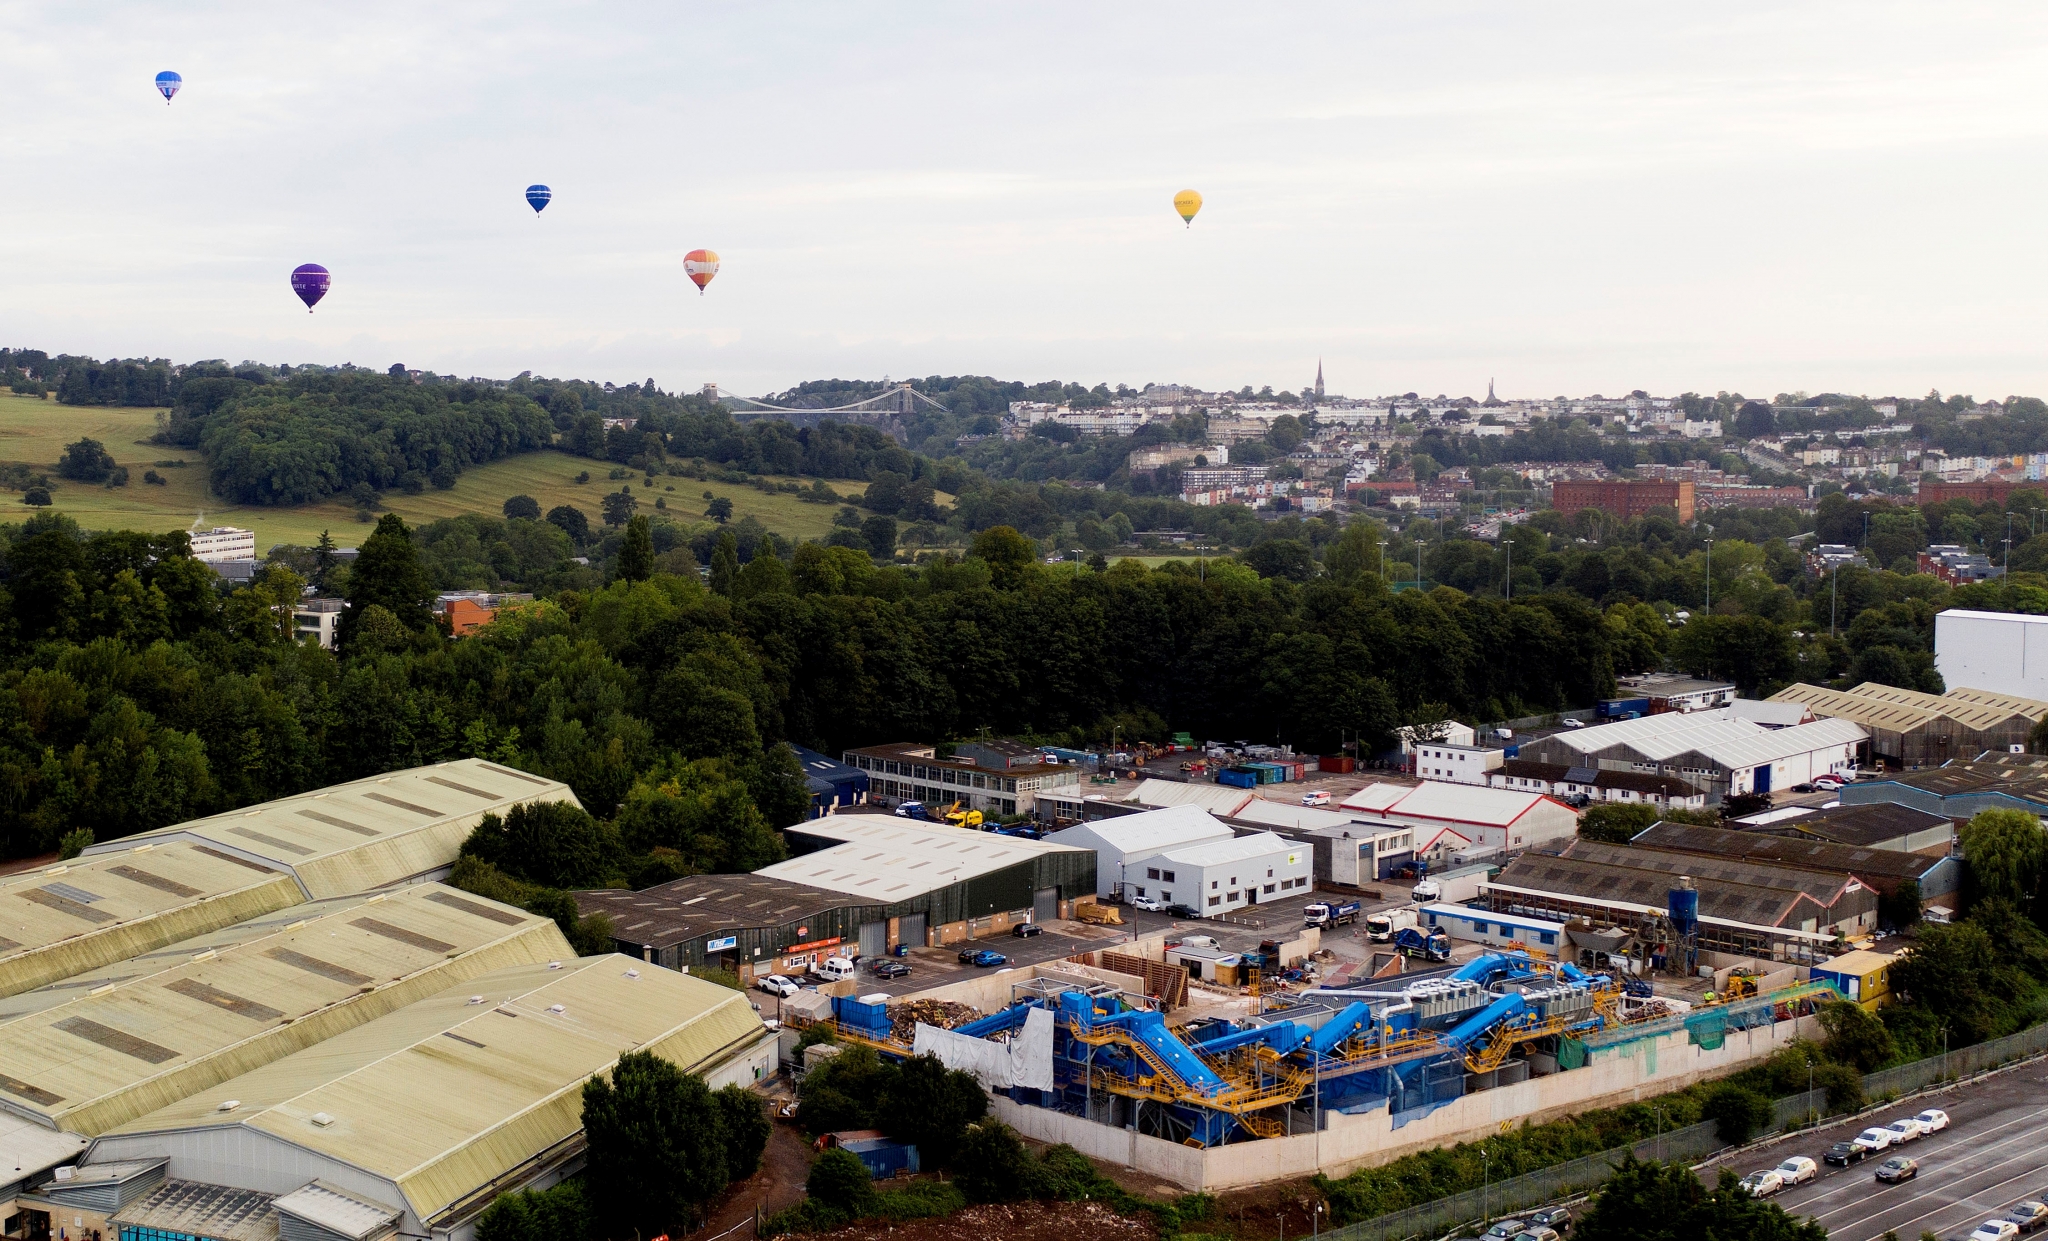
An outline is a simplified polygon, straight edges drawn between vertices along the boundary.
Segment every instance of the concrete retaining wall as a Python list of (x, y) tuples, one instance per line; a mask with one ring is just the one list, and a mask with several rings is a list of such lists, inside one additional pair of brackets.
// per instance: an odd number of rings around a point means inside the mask
[(1067, 1142), (1091, 1156), (1167, 1179), (1189, 1190), (1216, 1191), (1321, 1173), (1336, 1176), (1422, 1150), (1473, 1141), (1525, 1122), (1538, 1124), (1595, 1108), (1612, 1107), (1681, 1089), (1698, 1081), (1723, 1075), (1765, 1058), (1797, 1037), (1819, 1037), (1817, 1020), (1811, 1017), (1746, 1031), (1729, 1031), (1722, 1047), (1710, 1051), (1690, 1044), (1682, 1030), (1595, 1055), (1585, 1067), (1466, 1096), (1396, 1130), (1386, 1109), (1356, 1115), (1326, 1114), (1323, 1131), (1198, 1150), (1044, 1109), (995, 1100), (995, 1114), (1027, 1136), (1046, 1142)]

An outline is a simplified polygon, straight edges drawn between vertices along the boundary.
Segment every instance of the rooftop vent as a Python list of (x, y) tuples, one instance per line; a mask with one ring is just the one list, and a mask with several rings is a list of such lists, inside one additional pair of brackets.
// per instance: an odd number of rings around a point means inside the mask
[(325, 1127), (331, 1125), (334, 1120), (331, 1114), (324, 1112), (315, 1112), (309, 1119), (316, 1126)]
[(230, 1099), (223, 1101), (216, 1106), (216, 1111), (223, 1113), (230, 1112), (236, 1109), (241, 1105), (241, 1101), (237, 1099)]
[(630, 968), (624, 972), (624, 977), (631, 979), (636, 979), (640, 976), (639, 971), (635, 968)]
[(565, 1014), (566, 1010), (565, 1006), (561, 1004), (550, 1005), (547, 1011), (553, 1014), (560, 1015)]
[(484, 1002), (484, 997), (481, 995), (472, 995), (467, 1002), (470, 1005), (477, 1005)]

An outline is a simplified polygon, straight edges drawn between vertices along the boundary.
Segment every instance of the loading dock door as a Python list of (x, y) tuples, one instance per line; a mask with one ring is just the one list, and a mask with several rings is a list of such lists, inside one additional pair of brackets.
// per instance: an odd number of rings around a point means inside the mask
[(863, 957), (880, 957), (887, 952), (887, 920), (862, 923), (859, 932), (859, 951)]
[(922, 913), (902, 915), (899, 921), (899, 942), (916, 947), (926, 946), (926, 915)]
[(1042, 924), (1056, 919), (1058, 915), (1058, 888), (1041, 889), (1034, 894), (1033, 911), (1033, 920)]

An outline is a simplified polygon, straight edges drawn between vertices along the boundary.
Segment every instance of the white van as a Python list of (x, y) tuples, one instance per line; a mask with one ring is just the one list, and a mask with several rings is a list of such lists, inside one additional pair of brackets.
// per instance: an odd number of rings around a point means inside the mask
[(828, 958), (819, 964), (818, 973), (830, 983), (856, 977), (856, 969), (853, 961), (843, 956), (834, 956)]

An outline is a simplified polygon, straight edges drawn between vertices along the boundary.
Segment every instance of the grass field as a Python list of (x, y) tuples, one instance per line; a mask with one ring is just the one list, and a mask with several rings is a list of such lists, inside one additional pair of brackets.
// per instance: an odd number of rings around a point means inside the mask
[[(224, 502), (209, 494), (205, 464), (198, 452), (151, 445), (146, 440), (156, 432), (156, 409), (68, 407), (49, 400), (0, 392), (0, 462), (23, 462), (51, 474), (54, 506), (90, 529), (122, 528), (161, 531), (188, 527), (203, 514), (207, 525), (233, 525), (255, 530), (259, 550), (277, 543), (310, 544), (326, 529), (340, 546), (354, 546), (369, 528), (358, 523), (354, 507), (338, 500), (295, 508), (247, 507)], [(623, 484), (607, 480), (610, 465), (554, 452), (538, 452), (505, 459), (464, 472), (452, 490), (385, 494), (385, 505), (412, 525), (469, 512), (497, 516), (505, 499), (518, 493), (533, 496), (545, 510), (561, 504), (573, 504), (598, 524), (602, 496)], [(751, 514), (779, 534), (804, 540), (829, 533), (836, 506), (806, 503), (786, 494), (769, 495), (747, 486), (660, 476), (649, 489), (637, 475), (630, 480), (644, 512), (652, 513), (655, 498), (662, 497), (677, 520), (689, 522), (704, 513), (706, 492), (732, 499), (735, 520)], [(99, 440), (132, 477), (127, 487), (111, 488), (57, 479), (53, 471), (65, 445), (84, 436)], [(0, 520), (14, 521), (28, 514), (17, 493), (0, 491)], [(157, 468), (167, 485), (145, 485), (143, 471), (162, 460), (186, 460), (185, 468)], [(833, 483), (840, 493), (859, 492), (860, 482)], [(577, 473), (590, 472), (590, 483), (576, 484)]]

